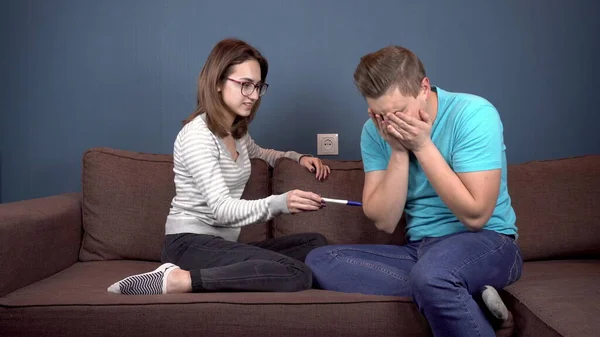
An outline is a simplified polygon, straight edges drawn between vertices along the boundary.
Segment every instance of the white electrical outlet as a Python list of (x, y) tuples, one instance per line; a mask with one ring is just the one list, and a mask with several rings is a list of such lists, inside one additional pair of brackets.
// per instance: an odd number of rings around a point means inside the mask
[(338, 134), (317, 134), (317, 155), (338, 155)]

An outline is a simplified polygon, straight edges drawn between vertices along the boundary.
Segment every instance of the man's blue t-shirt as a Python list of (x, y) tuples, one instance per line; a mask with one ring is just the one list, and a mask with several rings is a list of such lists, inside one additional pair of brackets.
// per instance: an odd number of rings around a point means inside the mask
[[(506, 234), (517, 234), (516, 218), (507, 189), (507, 177), (505, 147), (503, 139), (503, 126), (496, 108), (485, 99), (471, 94), (447, 92), (437, 87), (432, 87), (438, 94), (438, 111), (431, 130), (431, 139), (453, 171), (458, 173), (497, 169), (501, 169), (501, 181), (498, 199), (492, 216), (484, 228)], [(405, 209), (407, 224), (407, 235), (410, 241), (414, 241), (429, 237), (437, 237), (468, 230), (449, 209), (434, 190), (413, 153), (410, 153), (408, 188)], [(365, 172), (380, 170), (386, 170), (391, 154), (391, 147), (381, 136), (372, 121), (368, 120), (363, 127), (361, 137), (361, 150)]]

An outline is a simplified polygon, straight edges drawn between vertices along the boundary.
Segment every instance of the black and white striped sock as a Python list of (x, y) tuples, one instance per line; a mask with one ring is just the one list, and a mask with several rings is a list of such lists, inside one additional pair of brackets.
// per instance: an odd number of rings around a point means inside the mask
[(167, 278), (169, 273), (174, 270), (180, 268), (171, 263), (164, 263), (152, 272), (130, 276), (111, 285), (107, 290), (113, 293), (129, 295), (142, 295), (165, 294), (166, 292)]

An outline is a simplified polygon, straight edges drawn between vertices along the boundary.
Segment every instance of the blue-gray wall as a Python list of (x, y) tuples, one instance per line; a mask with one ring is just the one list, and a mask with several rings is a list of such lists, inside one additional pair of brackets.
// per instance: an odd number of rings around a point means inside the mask
[(117, 0), (5, 0), (0, 3), (0, 201), (7, 202), (80, 189), (81, 155), (87, 148), (101, 146), (156, 153), (169, 153), (181, 122), (194, 108), (196, 76), (212, 46), (223, 37), (238, 36), (259, 48), (270, 61), (269, 91), (250, 131), (261, 146), (316, 153), (316, 133), (340, 133), (340, 159), (360, 159), (359, 134), (366, 117), (366, 105), (353, 86), (352, 73), (361, 55), (393, 43), (411, 48), (423, 59), (432, 82), (448, 90), (469, 92), (485, 96), (497, 106), (504, 121), (509, 163), (599, 153), (600, 136), (596, 89), (600, 87), (599, 0), (524, 0), (496, 1), (462, 0), (401, 1), (325, 0), (281, 1)]

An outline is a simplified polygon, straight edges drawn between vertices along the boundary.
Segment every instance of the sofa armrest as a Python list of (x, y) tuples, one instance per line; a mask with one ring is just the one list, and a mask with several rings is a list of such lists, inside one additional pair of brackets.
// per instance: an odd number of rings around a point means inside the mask
[(59, 195), (4, 204), (0, 204), (0, 274), (0, 297), (18, 289), (50, 276), (68, 267), (77, 262), (81, 242), (82, 228), (81, 193), (69, 193)]

